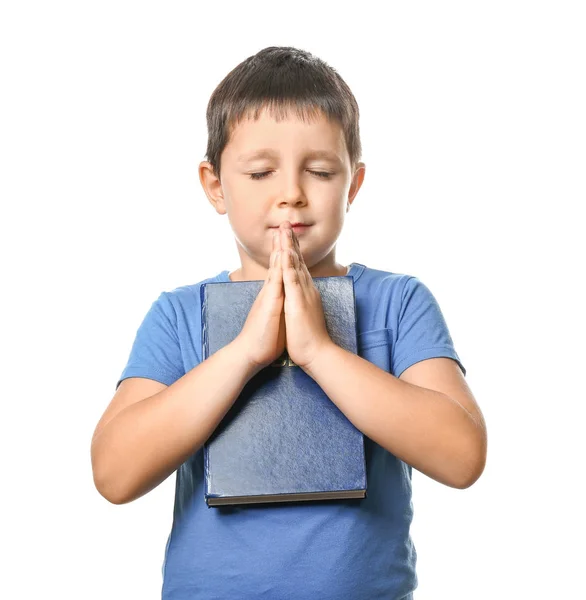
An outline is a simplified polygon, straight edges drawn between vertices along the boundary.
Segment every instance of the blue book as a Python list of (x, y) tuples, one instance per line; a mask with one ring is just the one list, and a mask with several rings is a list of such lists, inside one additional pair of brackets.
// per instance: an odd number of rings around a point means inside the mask
[[(367, 488), (364, 437), (328, 397), (318, 384), (288, 357), (286, 350), (280, 358), (260, 371), (249, 380), (228, 412), (204, 445), (205, 499), (208, 507), (244, 504), (365, 498)], [(241, 331), (252, 306), (264, 283), (260, 280), (236, 282), (210, 282), (201, 285), (202, 356), (203, 361), (234, 340)], [(357, 338), (354, 281), (351, 276), (333, 276), (312, 279), (321, 295), (327, 330), (334, 343), (353, 353), (357, 354)]]

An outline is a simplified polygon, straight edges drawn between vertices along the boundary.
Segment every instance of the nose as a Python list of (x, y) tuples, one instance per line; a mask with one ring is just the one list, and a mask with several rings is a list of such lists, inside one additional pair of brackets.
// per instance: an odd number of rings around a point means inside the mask
[(301, 183), (301, 177), (298, 173), (290, 172), (282, 177), (283, 183), (280, 194), (280, 204), (290, 204), (294, 206), (302, 205), (308, 203)]

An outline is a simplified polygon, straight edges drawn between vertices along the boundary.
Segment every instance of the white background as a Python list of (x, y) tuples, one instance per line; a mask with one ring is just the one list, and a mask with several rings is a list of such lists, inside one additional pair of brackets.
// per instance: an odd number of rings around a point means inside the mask
[(228, 219), (217, 215), (205, 197), (196, 172), (207, 144), (205, 112), (210, 94), (231, 68), (268, 45), (295, 46), (313, 53), (338, 70), (359, 100), (366, 179), (349, 213), (338, 246), (338, 260), (418, 276), (436, 295), (488, 426), (489, 450), (485, 473), (470, 489), (456, 491), (414, 471), (413, 537), (419, 555), (416, 600), (584, 597), (583, 438), (584, 370), (584, 221), (577, 217), (586, 199), (586, 23), (581, 2), (413, 2), (409, 3), (257, 2), (230, 6), (188, 2), (13, 2), (0, 8), (0, 190), (2, 205), (2, 519), (0, 536), (4, 559), (0, 595), (7, 598), (159, 599), (163, 554), (172, 519), (175, 474), (147, 495), (127, 505), (111, 505), (94, 489), (89, 446), (94, 427), (110, 400), (140, 322), (159, 293), (240, 266)]

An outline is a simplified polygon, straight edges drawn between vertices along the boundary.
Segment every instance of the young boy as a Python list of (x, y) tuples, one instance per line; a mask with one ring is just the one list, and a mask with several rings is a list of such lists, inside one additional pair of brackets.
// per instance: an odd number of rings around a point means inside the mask
[[(95, 486), (111, 503), (127, 503), (147, 493), (177, 469), (174, 520), (165, 551), (162, 594), (163, 599), (303, 599), (338, 600), (409, 599), (417, 585), (415, 550), (409, 532), (412, 517), (411, 480), (412, 466), (443, 484), (458, 488), (470, 487), (483, 472), (486, 454), (486, 431), (482, 414), (464, 379), (465, 370), (456, 352), (440, 307), (427, 287), (415, 277), (371, 268), (356, 262), (346, 267), (336, 262), (334, 249), (346, 215), (364, 180), (358, 122), (359, 110), (351, 91), (335, 70), (307, 52), (287, 47), (269, 47), (244, 61), (225, 77), (211, 97), (207, 113), (209, 133), (207, 159), (198, 170), (207, 197), (218, 213), (227, 215), (235, 235), (241, 268), (160, 294), (141, 324), (114, 396), (95, 430), (91, 451)], [(232, 507), (207, 508), (204, 498), (202, 446), (226, 414), (249, 379), (281, 355), (285, 347), (293, 362), (314, 378), (339, 409), (365, 436), (369, 496), (359, 500), (300, 502)], [(265, 280), (238, 338), (202, 362), (199, 289), (204, 282)], [(358, 356), (335, 345), (326, 331), (320, 296), (311, 278), (347, 275), (354, 278), (357, 310)]]

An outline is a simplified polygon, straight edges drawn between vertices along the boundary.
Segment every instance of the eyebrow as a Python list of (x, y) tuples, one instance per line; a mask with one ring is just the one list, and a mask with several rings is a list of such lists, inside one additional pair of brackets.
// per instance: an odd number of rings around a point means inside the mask
[[(250, 161), (255, 159), (266, 158), (272, 158), (280, 156), (275, 150), (268, 148), (264, 148), (248, 153), (241, 154), (237, 157), (237, 161), (241, 163)], [(316, 150), (308, 152), (307, 158), (313, 158), (330, 160), (339, 164), (343, 164), (343, 162), (337, 154), (333, 152), (325, 150)]]

